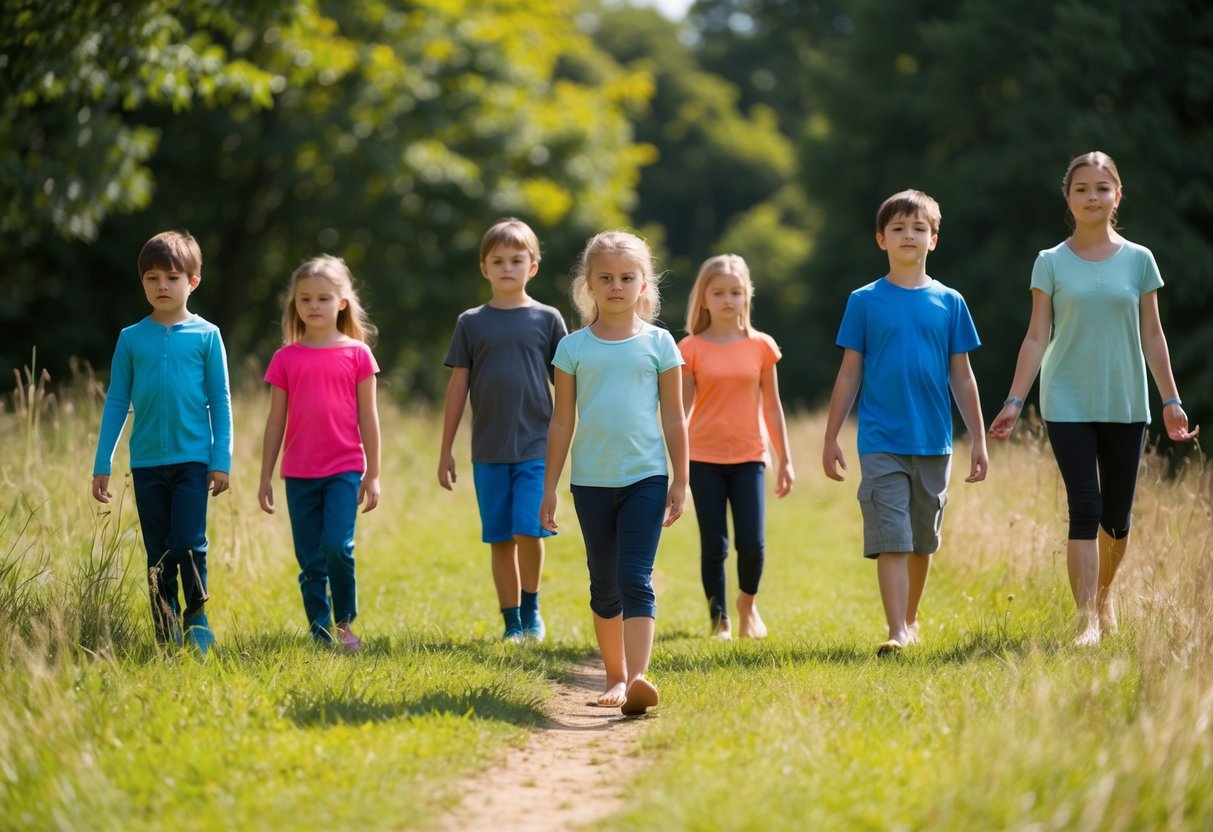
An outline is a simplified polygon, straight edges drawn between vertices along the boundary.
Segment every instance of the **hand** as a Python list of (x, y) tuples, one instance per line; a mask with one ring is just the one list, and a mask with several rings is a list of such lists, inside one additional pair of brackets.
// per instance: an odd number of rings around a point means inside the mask
[(258, 497), (260, 507), (266, 514), (273, 514), (275, 510), (274, 505), (273, 489), (271, 481), (267, 479), (262, 481), (259, 486)]
[(782, 460), (777, 471), (775, 489), (774, 493), (777, 498), (784, 498), (792, 489), (795, 478), (795, 474), (791, 462), (787, 460)]
[(1168, 437), (1177, 442), (1194, 440), (1199, 435), (1199, 426), (1190, 431), (1188, 427), (1188, 418), (1181, 405), (1176, 404), (1163, 407), (1163, 415), (1164, 423)]
[(991, 424), (988, 432), (990, 437), (997, 440), (1005, 440), (1009, 439), (1021, 412), (1021, 408), (1012, 402), (1004, 405), (1002, 409)]
[(554, 492), (545, 492), (540, 508), (539, 517), (541, 527), (546, 530), (554, 532), (558, 531), (559, 526), (555, 519), (555, 515), (557, 503), (557, 499)]
[(211, 471), (208, 475), (208, 486), (212, 496), (217, 496), (230, 488), (230, 479), (228, 473), (220, 471)]
[(982, 481), (986, 478), (988, 471), (988, 456), (983, 442), (980, 448), (975, 442), (971, 455), (971, 464), (969, 476), (964, 479), (968, 483), (974, 483)]
[(376, 508), (379, 503), (380, 493), (380, 482), (378, 476), (372, 477), (364, 476), (359, 490), (358, 501), (361, 504), (365, 503), (363, 508), (362, 513), (366, 513)]
[(666, 517), (663, 523), (663, 528), (670, 526), (680, 518), (684, 510), (687, 488), (686, 483), (675, 480), (669, 487), (666, 505)]
[(94, 499), (102, 503), (109, 503), (112, 496), (108, 490), (110, 475), (98, 474), (93, 477), (91, 492)]
[(844, 477), (839, 473), (838, 469), (847, 470), (847, 466), (843, 452), (837, 442), (827, 442), (823, 450), (822, 462), (824, 471), (827, 477), (836, 481), (843, 481)]
[(443, 453), (440, 458), (438, 470), (438, 479), (440, 486), (449, 491), (453, 490), (453, 486), (457, 479), (455, 463), (452, 453)]

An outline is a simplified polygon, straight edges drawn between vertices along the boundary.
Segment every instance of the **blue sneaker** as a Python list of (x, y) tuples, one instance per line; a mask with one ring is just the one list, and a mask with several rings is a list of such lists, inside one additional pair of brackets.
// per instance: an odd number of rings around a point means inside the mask
[(185, 627), (184, 639), (187, 646), (195, 648), (202, 654), (207, 654), (216, 641), (205, 612), (201, 612), (185, 617), (184, 621)]
[(503, 641), (509, 643), (520, 643), (524, 637), (524, 633), (522, 629), (517, 627), (510, 627), (505, 630), (503, 637)]
[(524, 617), (523, 626), (523, 637), (527, 639), (532, 639), (538, 642), (544, 641), (546, 633), (546, 629), (544, 621), (538, 610), (534, 610), (533, 616)]

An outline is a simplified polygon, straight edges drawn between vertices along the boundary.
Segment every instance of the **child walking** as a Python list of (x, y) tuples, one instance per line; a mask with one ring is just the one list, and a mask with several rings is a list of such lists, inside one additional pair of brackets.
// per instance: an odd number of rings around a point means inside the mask
[(1075, 644), (1093, 645), (1118, 628), (1111, 587), (1127, 548), (1133, 502), (1149, 412), (1146, 372), (1148, 366), (1163, 401), (1163, 418), (1168, 436), (1176, 442), (1194, 440), (1200, 429), (1191, 430), (1179, 396), (1160, 319), (1157, 294), (1163, 282), (1151, 250), (1126, 239), (1116, 231), (1116, 213), (1122, 197), (1121, 179), (1113, 159), (1097, 150), (1072, 159), (1061, 182), (1074, 232), (1063, 242), (1038, 254), (1031, 276), (1032, 310), (1008, 397), (990, 428), (991, 438), (1008, 440), (1039, 370), (1041, 411), (1068, 497), (1069, 523), (1066, 557), (1071, 588), (1081, 619)]
[(284, 346), (274, 353), (264, 377), (271, 386), (270, 406), (264, 436), (258, 500), (263, 511), (272, 514), (275, 509), (272, 478), (280, 447), (284, 450), (281, 467), (296, 556), (300, 567), (299, 582), (311, 636), (318, 641), (334, 641), (353, 653), (362, 646), (351, 626), (358, 612), (354, 552), (355, 526), (359, 503), (367, 513), (377, 506), (380, 494), (380, 431), (376, 400), (377, 365), (369, 346), (377, 332), (359, 301), (350, 271), (342, 259), (323, 255), (306, 262), (293, 273), (285, 299), (283, 321)]
[[(606, 674), (606, 688), (596, 701), (601, 707), (620, 707), (625, 715), (637, 715), (658, 704), (658, 691), (645, 677), (652, 649), (656, 608), (652, 572), (661, 529), (674, 523), (683, 513), (688, 478), (687, 437), (682, 405), (681, 358), (670, 332), (652, 325), (661, 303), (649, 248), (642, 239), (626, 231), (605, 231), (590, 239), (580, 258), (571, 293), (584, 326), (561, 341), (555, 355), (555, 404), (549, 432), (541, 525), (556, 532), (557, 483), (572, 445), (572, 493), (587, 552), (594, 627)], [(666, 467), (667, 448), (672, 470)]]
[[(180, 643), (184, 642), (206, 654), (215, 641), (204, 607), (208, 598), (206, 521), (209, 495), (216, 496), (228, 489), (232, 451), (232, 419), (226, 354), (218, 328), (187, 310), (188, 299), (201, 281), (202, 255), (197, 241), (186, 232), (168, 231), (156, 235), (141, 248), (137, 268), (152, 313), (120, 333), (114, 353), (93, 470), (92, 496), (101, 503), (110, 502), (109, 484), (113, 454), (129, 410), (135, 410), (129, 446), (134, 493), (147, 556), (149, 588), (157, 643)], [(177, 594), (180, 573), (184, 610)]]
[(729, 542), (726, 509), (731, 505), (736, 542), (739, 592), (736, 601), (740, 637), (764, 638), (768, 633), (754, 602), (764, 566), (764, 476), (768, 436), (778, 459), (774, 492), (780, 499), (789, 493), (795, 480), (784, 414), (780, 399), (775, 366), (782, 354), (773, 338), (752, 328), (750, 317), (753, 287), (748, 264), (738, 255), (726, 254), (709, 258), (700, 268), (689, 298), (685, 337), (678, 345), (686, 364), (683, 373), (683, 403), (689, 415), (690, 488), (696, 510), (701, 542), (701, 575), (711, 617), (713, 637), (731, 639), (731, 628), (725, 601), (725, 566)]
[(553, 534), (539, 525), (538, 509), (542, 498), (548, 427), (552, 414), (551, 365), (558, 344), (568, 330), (558, 310), (535, 301), (527, 294), (527, 284), (536, 275), (540, 259), (539, 242), (533, 230), (519, 219), (508, 218), (495, 223), (481, 239), (480, 272), (491, 285), (492, 297), (488, 303), (465, 311), (458, 317), (445, 362), (452, 370), (446, 394), (437, 481), (450, 491), (457, 479), (452, 447), (470, 393), (472, 408), (472, 449), (473, 479), (482, 525), (482, 541), (490, 545), (492, 574), (504, 623), (504, 641), (543, 640), (547, 631), (538, 605), (544, 554), (543, 537)]
[(926, 275), (926, 255), (936, 247), (941, 219), (938, 203), (922, 191), (908, 190), (891, 195), (879, 208), (876, 224), (876, 244), (888, 253), (889, 273), (850, 294), (836, 342), (845, 351), (829, 405), (822, 458), (825, 475), (840, 482), (847, 466), (837, 436), (858, 394), (858, 448), (861, 476), (858, 495), (863, 521), (864, 557), (877, 559), (878, 584), (888, 626), (888, 639), (878, 647), (879, 654), (894, 652), (919, 639), (918, 611), (933, 554), (938, 550), (952, 454), (952, 419), (949, 387), (972, 439), (968, 483), (985, 479), (988, 461), (978, 389), (967, 354), (981, 344), (963, 296)]

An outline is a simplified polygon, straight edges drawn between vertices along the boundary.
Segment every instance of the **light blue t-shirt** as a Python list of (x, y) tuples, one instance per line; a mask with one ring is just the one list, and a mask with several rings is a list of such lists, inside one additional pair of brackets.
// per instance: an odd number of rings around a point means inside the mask
[(960, 293), (932, 279), (922, 288), (906, 289), (883, 278), (851, 292), (836, 341), (837, 345), (863, 355), (863, 374), (858, 403), (858, 453), (865, 454), (882, 452), (909, 455), (944, 455), (952, 452), (952, 413), (949, 381), (951, 356), (972, 351), (981, 343), (964, 299)]
[(1145, 362), (1140, 333), (1140, 297), (1164, 285), (1152, 252), (1146, 247), (1126, 241), (1112, 257), (1095, 263), (1078, 257), (1065, 242), (1039, 253), (1032, 272), (1031, 287), (1052, 297), (1053, 333), (1042, 360), (1040, 397), (1042, 417), (1047, 421), (1136, 423), (1150, 420)]
[(195, 462), (208, 464), (208, 470), (230, 473), (232, 457), (232, 417), (226, 356), (218, 328), (195, 314), (183, 322), (167, 327), (152, 320), (150, 316), (121, 331), (114, 354), (92, 473), (111, 475), (112, 456), (129, 411), (133, 404), (134, 418), (130, 441), (130, 466), (136, 468)]
[(609, 341), (596, 337), (587, 326), (560, 340), (552, 365), (575, 377), (578, 420), (572, 447), (571, 484), (598, 487), (623, 487), (651, 476), (668, 475), (666, 452), (660, 419), (658, 375), (684, 363), (673, 337), (665, 330), (646, 323), (638, 334), (625, 340)]

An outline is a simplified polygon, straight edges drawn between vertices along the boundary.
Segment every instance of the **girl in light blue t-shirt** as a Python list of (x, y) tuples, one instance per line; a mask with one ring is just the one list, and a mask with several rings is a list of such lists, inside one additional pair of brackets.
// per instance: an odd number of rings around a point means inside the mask
[(1196, 438), (1181, 404), (1158, 311), (1157, 290), (1164, 284), (1151, 251), (1116, 233), (1116, 212), (1122, 197), (1121, 181), (1114, 161), (1098, 150), (1072, 159), (1063, 180), (1063, 190), (1073, 222), (1073, 235), (1054, 248), (1040, 252), (1031, 274), (1032, 312), (1008, 398), (989, 430), (992, 439), (1009, 439), (1038, 370), (1041, 376), (1040, 403), (1050, 440), (1067, 491), (1069, 514), (1067, 557), (1072, 591), (1082, 619), (1075, 644), (1094, 644), (1117, 627), (1111, 586), (1127, 547), (1133, 501), (1149, 411), (1146, 375), (1147, 366), (1161, 395), (1166, 433), (1175, 442)]
[(581, 257), (571, 292), (585, 327), (560, 340), (554, 359), (555, 401), (549, 432), (540, 522), (545, 529), (556, 532), (556, 486), (572, 446), (571, 484), (575, 508), (586, 545), (595, 633), (606, 671), (606, 686), (596, 705), (621, 708), (625, 715), (642, 714), (659, 701), (656, 688), (645, 677), (653, 643), (656, 606), (651, 577), (660, 531), (682, 515), (688, 480), (688, 443), (682, 403), (681, 356), (670, 332), (651, 325), (661, 303), (648, 244), (628, 231), (607, 231), (590, 238)]

